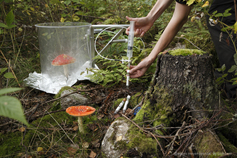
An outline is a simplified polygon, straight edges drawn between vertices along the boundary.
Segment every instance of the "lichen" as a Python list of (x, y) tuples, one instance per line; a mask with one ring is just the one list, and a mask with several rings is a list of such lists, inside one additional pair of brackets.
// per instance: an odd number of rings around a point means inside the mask
[(206, 52), (196, 49), (177, 49), (169, 51), (169, 55), (170, 54), (174, 56), (178, 56), (181, 55), (181, 56), (196, 55), (201, 55), (206, 54)]

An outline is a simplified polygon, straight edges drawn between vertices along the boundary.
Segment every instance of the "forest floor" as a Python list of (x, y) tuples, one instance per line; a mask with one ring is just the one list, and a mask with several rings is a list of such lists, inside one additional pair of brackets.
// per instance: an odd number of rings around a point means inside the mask
[[(34, 157), (80, 157), (84, 158), (91, 157), (89, 158), (101, 157), (101, 142), (110, 124), (118, 117), (122, 117), (120, 111), (118, 114), (114, 115), (115, 108), (117, 107), (116, 100), (120, 98), (125, 98), (128, 94), (133, 95), (140, 91), (143, 96), (148, 87), (148, 84), (131, 84), (128, 88), (125, 86), (106, 88), (88, 81), (79, 81), (73, 86), (76, 90), (76, 93), (82, 93), (89, 98), (89, 102), (87, 105), (95, 107), (98, 110), (90, 117), (86, 118), (85, 122), (87, 123), (86, 128), (87, 133), (82, 135), (79, 133), (76, 118), (68, 115), (65, 111), (67, 109), (58, 108), (61, 97), (55, 98), (55, 95), (46, 93), (45, 92), (27, 87), (22, 92), (21, 90), (20, 100), (24, 109), (26, 118), (30, 125), (31, 126), (27, 127), (11, 119), (4, 117), (0, 117), (0, 157), (25, 157), (29, 158)], [(75, 88), (78, 85), (83, 85), (83, 90)], [(133, 113), (126, 115), (131, 118), (134, 116)], [(127, 109), (131, 110), (131, 106)]]

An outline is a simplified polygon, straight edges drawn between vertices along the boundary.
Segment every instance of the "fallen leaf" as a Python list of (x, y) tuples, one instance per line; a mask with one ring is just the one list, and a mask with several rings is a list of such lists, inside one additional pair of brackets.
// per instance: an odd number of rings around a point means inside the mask
[(77, 131), (79, 129), (78, 126), (76, 126), (72, 128), (74, 129), (72, 130)]
[(77, 126), (78, 124), (78, 122), (77, 121), (73, 121), (73, 126)]
[(72, 144), (70, 145), (72, 148), (79, 149), (79, 145), (77, 144)]
[(91, 142), (92, 146), (96, 148), (99, 148), (100, 146), (99, 140), (100, 141), (99, 139), (96, 140)]
[(72, 147), (68, 147), (67, 151), (70, 156), (72, 156), (76, 153), (78, 149), (76, 149)]
[(95, 158), (97, 154), (94, 152), (92, 150), (89, 156), (91, 158)]
[(82, 145), (83, 148), (86, 149), (89, 147), (89, 143), (88, 142), (84, 142)]
[(22, 153), (18, 153), (17, 156), (20, 157), (24, 154)]
[(104, 114), (100, 114), (97, 116), (97, 120), (98, 118), (99, 120), (103, 118), (104, 116)]
[(116, 120), (116, 118), (120, 117), (120, 114), (116, 114), (113, 116)]
[(43, 148), (42, 147), (38, 147), (37, 150), (37, 152), (39, 152), (43, 150)]
[(20, 133), (21, 132), (24, 132), (25, 131), (25, 127), (23, 127), (19, 128)]
[(128, 108), (125, 113), (129, 114), (132, 110), (133, 109)]

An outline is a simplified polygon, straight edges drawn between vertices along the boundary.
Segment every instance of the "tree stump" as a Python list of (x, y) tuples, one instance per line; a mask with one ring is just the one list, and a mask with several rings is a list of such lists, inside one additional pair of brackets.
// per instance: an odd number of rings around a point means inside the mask
[[(225, 151), (214, 131), (212, 131), (203, 127), (208, 127), (208, 120), (213, 114), (213, 110), (219, 110), (219, 94), (215, 83), (213, 66), (211, 60), (212, 56), (208, 54), (198, 55), (195, 54), (186, 56), (180, 55), (176, 56), (166, 53), (158, 56), (157, 64), (157, 68), (141, 109), (133, 120), (137, 123), (142, 123), (143, 126), (152, 126), (156, 134), (165, 136), (166, 135), (173, 135), (164, 127), (177, 126), (181, 126), (183, 123), (195, 125), (191, 127), (181, 127), (176, 131), (175, 135), (168, 140), (160, 139), (164, 147), (167, 146), (166, 155), (177, 155), (184, 152), (192, 153), (196, 150), (197, 153), (204, 152), (208, 152), (209, 154), (216, 153), (225, 153)], [(179, 146), (175, 145), (176, 140), (179, 142)], [(204, 157), (208, 156), (203, 153), (201, 153)], [(194, 150), (191, 145), (195, 146)], [(178, 156), (185, 157), (184, 155), (180, 155)], [(205, 151), (202, 147), (205, 146)]]

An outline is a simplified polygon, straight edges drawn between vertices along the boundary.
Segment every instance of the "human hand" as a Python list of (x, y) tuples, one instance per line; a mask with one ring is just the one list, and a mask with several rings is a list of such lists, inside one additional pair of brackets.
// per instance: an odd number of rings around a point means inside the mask
[[(154, 22), (150, 22), (152, 21), (148, 19), (150, 18), (145, 17), (139, 18), (133, 18), (126, 16), (127, 20), (132, 21), (136, 22), (135, 23), (134, 26), (134, 36), (139, 37), (143, 37), (144, 34), (152, 27), (153, 23)], [(129, 26), (126, 30), (126, 33), (128, 36), (130, 28)]]
[(130, 67), (131, 71), (130, 69), (129, 73), (130, 78), (137, 78), (143, 76), (151, 64), (152, 62), (147, 58), (146, 58), (143, 60), (136, 66), (131, 65)]

